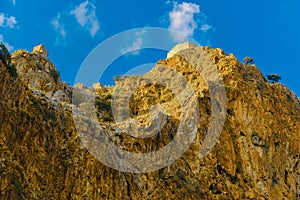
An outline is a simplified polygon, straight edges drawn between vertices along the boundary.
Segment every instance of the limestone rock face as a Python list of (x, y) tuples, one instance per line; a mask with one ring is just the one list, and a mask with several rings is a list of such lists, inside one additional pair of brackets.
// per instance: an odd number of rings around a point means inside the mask
[(184, 42), (186, 43), (182, 43), (178, 44), (168, 52), (167, 57), (168, 58), (173, 57), (177, 53), (183, 50), (196, 47), (197, 46), (193, 43), (189, 42)]
[[(197, 52), (205, 50), (217, 67), (224, 82), (226, 93), (226, 120), (219, 140), (210, 153), (203, 158), (199, 158), (199, 153), (211, 119), (211, 98), (207, 84), (196, 69), (178, 54), (158, 63), (153, 70), (159, 72), (161, 66), (178, 71), (189, 83), (194, 90), (199, 104), (200, 116), (195, 139), (184, 154), (172, 164), (161, 169), (146, 173), (127, 173), (115, 170), (98, 161), (82, 144), (90, 133), (97, 128), (94, 122), (89, 120), (90, 108), (86, 102), (92, 92), (96, 92), (95, 103), (99, 125), (108, 140), (126, 151), (142, 153), (158, 150), (169, 144), (176, 134), (183, 110), (173, 91), (159, 84), (143, 84), (132, 93), (129, 105), (130, 116), (143, 124), (149, 124), (149, 111), (156, 105), (161, 105), (167, 114), (166, 121), (159, 134), (146, 138), (138, 138), (127, 135), (113, 120), (111, 104), (114, 87), (85, 87), (80, 84), (75, 87), (84, 95), (73, 94), (73, 99), (77, 102), (61, 104), (65, 101), (58, 98), (56, 104), (41, 95), (36, 95), (32, 87), (38, 88), (42, 93), (60, 96), (68, 93), (56, 91), (71, 91), (58, 78), (56, 82), (49, 72), (54, 67), (45, 57), (23, 51), (13, 54), (13, 61), (17, 66), (19, 78), (11, 77), (4, 65), (0, 62), (0, 178), (0, 199), (300, 199), (300, 171), (300, 99), (285, 86), (279, 83), (268, 83), (257, 66), (248, 66), (239, 62), (232, 54), (227, 54), (220, 49), (212, 49), (208, 47), (193, 47), (177, 52), (195, 61), (199, 59)], [(119, 81), (124, 87), (138, 84), (137, 78), (124, 77), (124, 81)], [(78, 118), (79, 125), (75, 127), (74, 118)], [(93, 132), (93, 138), (100, 138), (97, 132)], [(79, 114), (72, 115), (72, 110), (78, 112)], [(49, 82), (51, 87), (46, 86)]]
[(100, 84), (102, 83), (94, 83), (93, 86), (94, 89), (96, 90), (100, 90), (104, 87)]
[(12, 54), (12, 61), (15, 65), (20, 78), (24, 84), (37, 93), (40, 93), (44, 95), (49, 98), (58, 98), (63, 101), (70, 101), (70, 87), (67, 86), (68, 84), (61, 82), (60, 75), (56, 68), (53, 64), (44, 54), (48, 54), (46, 50), (42, 45), (38, 45), (40, 46), (35, 47), (32, 53), (22, 50), (18, 50)]
[(48, 52), (44, 46), (45, 45), (40, 44), (40, 45), (34, 47), (32, 53), (37, 53), (42, 55), (46, 57), (48, 57), (49, 53)]

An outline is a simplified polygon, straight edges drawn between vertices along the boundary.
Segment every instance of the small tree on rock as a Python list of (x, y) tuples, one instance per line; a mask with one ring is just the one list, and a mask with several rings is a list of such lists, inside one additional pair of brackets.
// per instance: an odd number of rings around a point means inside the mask
[(112, 80), (116, 82), (117, 82), (123, 77), (125, 76), (123, 75), (117, 75), (113, 76)]
[(254, 64), (254, 62), (253, 58), (249, 57), (246, 57), (243, 59), (246, 64)]
[(273, 83), (279, 82), (280, 79), (281, 81), (281, 77), (279, 75), (275, 74), (271, 74), (267, 75), (268, 80)]
[(9, 52), (5, 45), (2, 43), (0, 45), (0, 60), (7, 66), (9, 66), (11, 62), (11, 57)]
[(15, 65), (11, 63), (11, 56), (8, 50), (4, 44), (2, 43), (0, 43), (0, 59), (6, 67), (8, 71), (13, 77), (17, 77), (17, 71)]

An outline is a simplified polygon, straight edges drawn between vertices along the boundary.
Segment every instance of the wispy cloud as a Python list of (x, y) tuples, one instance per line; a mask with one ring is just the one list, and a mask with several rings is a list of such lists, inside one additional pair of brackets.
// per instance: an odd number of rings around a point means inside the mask
[(55, 30), (59, 35), (58, 36), (56, 39), (56, 44), (63, 44), (65, 40), (66, 34), (67, 34), (65, 29), (64, 26), (64, 25), (61, 21), (61, 15), (59, 12), (56, 17), (51, 20), (51, 24)]
[(12, 4), (15, 5), (16, 5), (16, 0), (11, 0)]
[(205, 32), (206, 32), (212, 29), (213, 27), (212, 26), (208, 24), (203, 24), (205, 25), (202, 25), (200, 29)]
[(86, 29), (90, 32), (91, 37), (94, 37), (97, 32), (100, 28), (100, 26), (99, 22), (96, 17), (96, 9), (95, 5), (91, 3), (88, 0), (84, 2), (75, 7), (76, 8), (69, 13), (72, 15), (74, 15), (77, 21), (80, 25), (82, 27)]
[(56, 31), (62, 36), (64, 37), (66, 36), (66, 32), (64, 28), (64, 25), (60, 22), (61, 18), (61, 15), (59, 14), (54, 18), (52, 19), (51, 23)]
[(144, 31), (137, 32), (135, 33), (136, 39), (137, 40), (133, 41), (131, 45), (124, 49), (121, 49), (121, 53), (124, 54), (128, 52), (133, 52), (130, 54), (135, 55), (139, 55), (140, 51), (140, 48), (141, 50), (143, 44), (143, 40), (142, 36), (146, 33), (145, 29)]
[(7, 47), (8, 51), (11, 51), (15, 48), (13, 46), (8, 43), (4, 41), (4, 39), (3, 35), (0, 34), (0, 43), (2, 43)]
[[(187, 36), (193, 36), (194, 32), (197, 27), (197, 23), (194, 19), (194, 14), (199, 13), (200, 13), (200, 6), (196, 4), (192, 3), (183, 2), (182, 4), (177, 4), (179, 3), (174, 2), (174, 6), (173, 9), (169, 14), (169, 18), (170, 22), (169, 29), (175, 30)], [(177, 36), (174, 36), (174, 40), (177, 42), (183, 42), (185, 38)]]
[(5, 27), (14, 28), (17, 23), (16, 18), (13, 16), (8, 17), (6, 14), (2, 13), (0, 13), (0, 27)]

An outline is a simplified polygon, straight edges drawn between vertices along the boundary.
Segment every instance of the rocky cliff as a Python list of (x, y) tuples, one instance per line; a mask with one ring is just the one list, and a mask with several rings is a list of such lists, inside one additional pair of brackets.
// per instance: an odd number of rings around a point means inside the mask
[[(103, 87), (100, 83), (88, 88), (79, 84), (74, 87), (84, 95), (71, 94), (75, 90), (61, 81), (55, 67), (45, 55), (37, 52), (17, 51), (12, 55), (12, 62), (17, 67), (18, 77), (12, 77), (0, 60), (0, 199), (300, 199), (300, 99), (283, 84), (267, 82), (256, 65), (247, 65), (240, 62), (231, 54), (226, 54), (220, 49), (212, 49), (208, 47), (192, 47), (182, 51), (182, 55), (186, 55), (197, 61), (196, 53), (201, 50), (207, 52), (212, 62), (216, 65), (224, 83), (226, 94), (226, 118), (222, 132), (217, 143), (204, 158), (199, 155), (211, 118), (211, 97), (208, 86), (199, 73), (193, 66), (179, 55), (174, 55), (168, 59), (159, 61), (152, 71), (159, 70), (160, 65), (177, 71), (189, 82), (197, 97), (200, 116), (195, 139), (184, 154), (172, 164), (161, 169), (145, 173), (131, 173), (115, 170), (103, 164), (82, 145), (84, 138), (78, 133), (94, 127), (93, 123), (82, 116), (74, 116), (74, 111), (84, 114), (89, 108), (86, 102), (90, 97), (95, 97), (98, 123), (112, 143), (128, 151), (143, 153), (158, 150), (170, 142), (177, 132), (181, 110), (175, 94), (169, 89), (158, 84), (144, 84), (133, 93), (129, 104), (130, 116), (145, 125), (149, 120), (149, 113), (153, 105), (160, 104), (168, 113), (165, 124), (161, 129), (161, 133), (147, 138), (129, 137), (114, 121), (111, 104), (114, 87)], [(132, 77), (124, 77), (120, 84), (130, 85), (136, 80)], [(75, 117), (80, 117), (79, 126), (74, 124)]]

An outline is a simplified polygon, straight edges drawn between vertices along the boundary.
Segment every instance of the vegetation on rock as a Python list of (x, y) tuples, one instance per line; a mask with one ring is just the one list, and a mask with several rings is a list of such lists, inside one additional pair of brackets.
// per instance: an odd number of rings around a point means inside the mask
[(18, 76), (17, 71), (15, 65), (11, 63), (11, 56), (8, 50), (4, 44), (2, 42), (0, 45), (0, 59), (6, 67), (9, 72), (11, 76), (16, 77)]
[(281, 77), (277, 74), (271, 74), (267, 75), (268, 80), (273, 83), (279, 82), (281, 79)]

